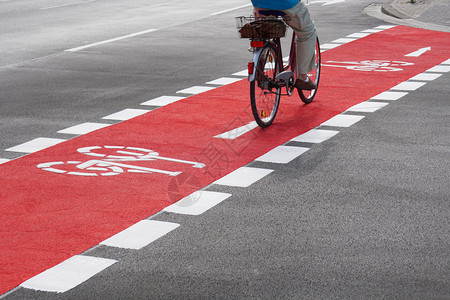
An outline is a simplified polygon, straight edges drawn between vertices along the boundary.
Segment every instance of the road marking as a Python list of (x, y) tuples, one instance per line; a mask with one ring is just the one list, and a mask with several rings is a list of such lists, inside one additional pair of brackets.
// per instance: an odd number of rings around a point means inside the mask
[(101, 119), (115, 120), (124, 121), (144, 114), (150, 112), (150, 110), (136, 109), (125, 109), (123, 110), (104, 117)]
[(363, 33), (377, 33), (383, 31), (382, 29), (369, 29), (361, 31)]
[(373, 33), (365, 33), (359, 32), (361, 33), (354, 33), (347, 36), (345, 37), (350, 38), (362, 38), (372, 34)]
[(258, 158), (254, 161), (268, 162), (273, 163), (286, 164), (290, 162), (310, 149), (305, 147), (285, 146), (279, 146)]
[(65, 139), (61, 139), (51, 138), (40, 137), (16, 146), (6, 149), (5, 151), (15, 152), (26, 153), (33, 153), (42, 150), (60, 143), (66, 141)]
[(340, 114), (340, 115), (335, 116), (320, 125), (326, 126), (341, 127), (349, 127), (363, 119), (366, 116), (348, 115), (344, 114)]
[(79, 285), (98, 273), (109, 267), (118, 261), (115, 260), (81, 255), (76, 255), (57, 265), (47, 270), (24, 282), (19, 286), (29, 289), (41, 291), (63, 293)]
[(188, 94), (198, 94), (212, 90), (216, 88), (216, 87), (198, 86), (194, 86), (192, 87), (178, 91), (175, 93)]
[(162, 96), (157, 98), (149, 100), (145, 102), (141, 103), (141, 105), (154, 106), (164, 106), (175, 102), (186, 98), (187, 97), (173, 96)]
[(347, 38), (341, 38), (337, 39), (331, 42), (332, 43), (339, 43), (343, 44), (351, 42), (356, 40), (357, 39)]
[(385, 91), (371, 98), (371, 99), (376, 100), (397, 100), (403, 97), (409, 93), (405, 92), (397, 92)]
[(275, 170), (269, 169), (258, 168), (246, 167), (241, 167), (216, 181), (212, 184), (214, 184), (237, 187), (248, 187), (254, 183), (258, 181), (274, 171)]
[(11, 160), (7, 159), (0, 158), (0, 164), (6, 163), (7, 162)]
[(374, 102), (366, 101), (359, 104), (353, 106), (346, 111), (359, 112), (366, 112), (371, 113), (376, 111), (380, 109), (389, 104), (390, 103), (380, 102)]
[(375, 27), (377, 29), (381, 29), (385, 30), (390, 29), (398, 26), (396, 25), (383, 25)]
[(150, 29), (148, 30), (142, 31), (130, 34), (115, 38), (102, 41), (90, 44), (65, 50), (67, 52), (75, 52), (89, 48), (96, 46), (102, 45), (121, 40), (127, 39), (129, 38), (138, 36), (157, 31), (159, 29)]
[(438, 78), (444, 74), (432, 73), (421, 73), (423, 74), (419, 74), (409, 79), (410, 80), (427, 81), (432, 81)]
[(247, 69), (240, 71), (232, 74), (232, 75), (237, 76), (247, 77), (248, 75), (248, 69)]
[(200, 215), (232, 196), (231, 194), (218, 192), (208, 191), (203, 191), (201, 190), (196, 192), (165, 208), (164, 211), (172, 213), (191, 215)]
[(426, 82), (419, 82), (409, 81), (405, 81), (391, 88), (391, 90), (397, 90), (410, 91), (414, 91), (426, 84)]
[(444, 64), (450, 64), (450, 59), (447, 60), (441, 63)]
[(206, 84), (217, 85), (225, 85), (234, 83), (243, 79), (239, 78), (235, 78), (223, 77), (212, 81), (206, 82)]
[(418, 57), (427, 52), (427, 51), (431, 51), (431, 47), (426, 47), (405, 55), (407, 57)]
[(58, 131), (58, 133), (69, 134), (75, 134), (80, 135), (88, 133), (111, 125), (112, 124), (98, 123), (92, 123), (86, 122), (88, 123), (84, 123), (77, 125)]
[(154, 241), (160, 238), (180, 226), (179, 224), (175, 223), (166, 222), (151, 220), (142, 220), (117, 234), (102, 242), (99, 244), (102, 245), (109, 246), (118, 248), (133, 249), (138, 250), (148, 245)]
[(291, 141), (299, 142), (312, 143), (321, 143), (333, 137), (337, 134), (339, 133), (339, 131), (333, 130), (315, 129), (313, 129), (309, 131), (292, 139)]
[(214, 136), (215, 138), (228, 139), (235, 139), (254, 129), (258, 127), (258, 125), (255, 120), (243, 126), (236, 128), (224, 133)]
[(63, 7), (76, 5), (89, 3), (97, 1), (95, 0), (89, 0), (87, 1), (77, 2), (65, 4), (51, 6), (39, 8), (42, 10), (52, 9), (59, 8)]
[(322, 50), (326, 50), (335, 48), (339, 46), (341, 46), (341, 44), (334, 44), (330, 43), (326, 43), (321, 45), (320, 44), (320, 49)]
[(236, 10), (252, 6), (252, 4), (246, 4), (241, 6), (240, 6), (225, 10), (209, 14), (211, 15), (209, 16), (215, 16), (226, 13)]
[(450, 66), (445, 66), (439, 65), (434, 67), (433, 67), (427, 70), (426, 72), (445, 73), (450, 71)]

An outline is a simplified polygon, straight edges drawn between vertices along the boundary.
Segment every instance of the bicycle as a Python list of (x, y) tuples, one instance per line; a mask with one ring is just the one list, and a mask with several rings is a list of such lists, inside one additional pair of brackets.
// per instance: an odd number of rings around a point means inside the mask
[[(260, 127), (264, 128), (270, 126), (273, 122), (278, 110), (281, 95), (292, 96), (295, 89), (294, 85), (297, 78), (296, 65), (296, 47), (295, 40), (296, 36), (294, 31), (292, 38), (288, 62), (284, 65), (282, 53), (281, 38), (285, 36), (287, 26), (285, 22), (287, 17), (283, 12), (279, 11), (268, 10), (258, 12), (264, 17), (236, 17), (236, 23), (241, 38), (249, 38), (251, 49), (253, 52), (253, 58), (248, 64), (248, 79), (250, 83), (250, 95), (252, 111), (255, 120)], [(316, 67), (307, 75), (319, 86), (321, 59), (319, 39), (317, 37), (315, 51), (315, 63)], [(312, 102), (317, 92), (317, 88), (313, 90), (298, 90), (299, 96), (304, 103), (308, 104)], [(284, 87), (287, 93), (282, 94), (281, 92)]]

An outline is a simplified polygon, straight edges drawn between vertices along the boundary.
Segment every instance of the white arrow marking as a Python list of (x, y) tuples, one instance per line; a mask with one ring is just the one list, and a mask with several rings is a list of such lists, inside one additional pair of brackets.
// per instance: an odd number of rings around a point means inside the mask
[(431, 47), (424, 47), (426, 48), (422, 48), (416, 51), (406, 55), (404, 56), (408, 57), (418, 57), (425, 53), (426, 52), (431, 50)]
[(313, 1), (310, 3), (308, 4), (321, 3), (325, 3), (321, 5), (323, 6), (326, 5), (329, 5), (341, 3), (345, 2), (345, 0), (316, 0), (318, 1)]

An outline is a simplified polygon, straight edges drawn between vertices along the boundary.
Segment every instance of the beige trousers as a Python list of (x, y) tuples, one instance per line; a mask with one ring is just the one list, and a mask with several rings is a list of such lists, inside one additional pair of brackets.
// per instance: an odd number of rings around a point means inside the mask
[(295, 32), (296, 34), (296, 47), (297, 69), (297, 74), (306, 74), (315, 68), (315, 48), (317, 35), (315, 25), (310, 16), (307, 6), (301, 0), (294, 8), (282, 11), (291, 19), (286, 21)]

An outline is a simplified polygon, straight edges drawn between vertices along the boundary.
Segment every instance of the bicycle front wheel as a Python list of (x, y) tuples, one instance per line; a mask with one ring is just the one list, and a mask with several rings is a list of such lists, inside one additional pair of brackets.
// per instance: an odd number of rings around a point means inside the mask
[(269, 44), (262, 49), (259, 55), (255, 72), (255, 79), (250, 82), (250, 92), (252, 112), (256, 122), (260, 127), (264, 128), (272, 124), (275, 118), (278, 109), (281, 93), (281, 89), (276, 81), (276, 76), (279, 72), (279, 66), (277, 54), (273, 46)]
[[(321, 56), (319, 39), (317, 37), (316, 41), (315, 54), (315, 67), (312, 71), (308, 73), (308, 77), (317, 85), (318, 88), (319, 84), (320, 75), (321, 67)], [(312, 102), (317, 92), (317, 88), (313, 90), (298, 90), (299, 95), (302, 101), (306, 104), (308, 104)]]

